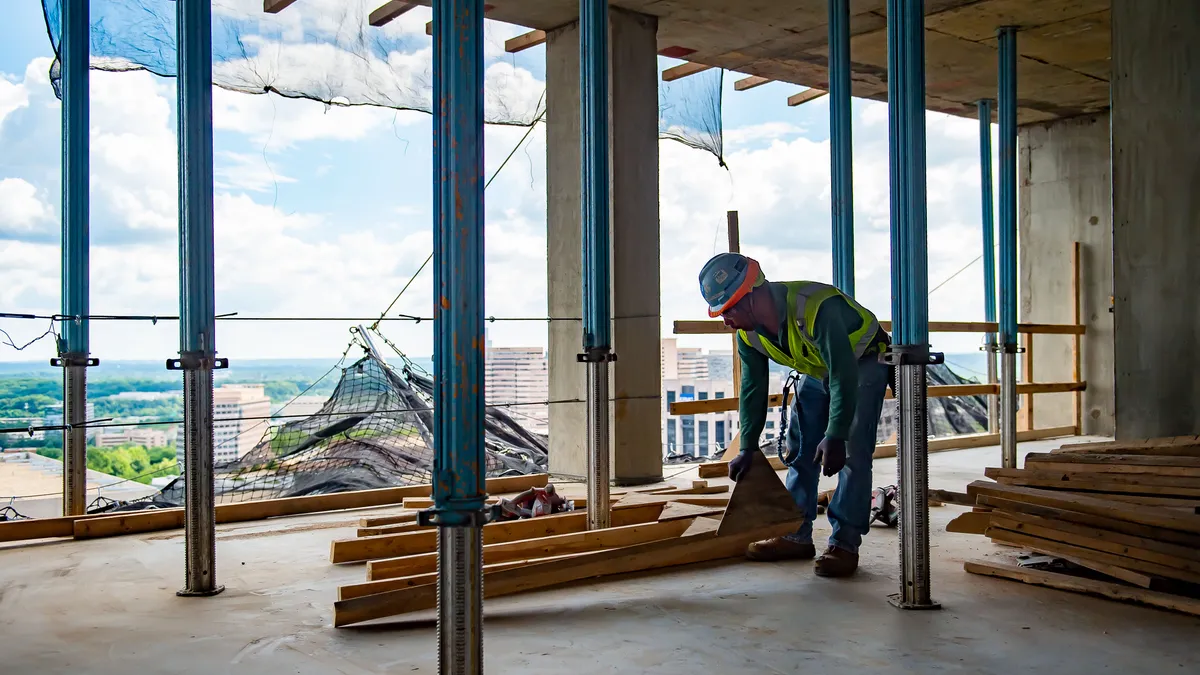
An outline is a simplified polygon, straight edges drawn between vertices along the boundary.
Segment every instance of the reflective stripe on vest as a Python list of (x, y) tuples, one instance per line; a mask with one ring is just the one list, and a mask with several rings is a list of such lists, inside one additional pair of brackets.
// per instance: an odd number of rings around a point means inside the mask
[(848, 336), (856, 358), (861, 358), (870, 348), (879, 330), (879, 323), (874, 315), (851, 298), (832, 286), (816, 282), (782, 282), (787, 289), (787, 316), (789, 356), (774, 346), (769, 340), (753, 331), (738, 330), (738, 335), (742, 341), (770, 359), (804, 374), (816, 377), (826, 377), (828, 369), (821, 356), (811, 331), (818, 311), (822, 303), (832, 297), (840, 296), (858, 313), (862, 320), (860, 327)]

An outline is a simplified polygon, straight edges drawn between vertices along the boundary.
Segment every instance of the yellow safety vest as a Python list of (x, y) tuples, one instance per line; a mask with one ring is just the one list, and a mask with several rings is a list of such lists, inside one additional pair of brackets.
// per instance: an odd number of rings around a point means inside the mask
[(789, 367), (802, 374), (822, 378), (828, 374), (828, 368), (821, 357), (811, 331), (819, 308), (824, 301), (836, 296), (842, 297), (862, 318), (862, 326), (847, 336), (857, 358), (861, 358), (872, 346), (880, 327), (874, 314), (860, 305), (856, 301), (833, 286), (817, 282), (796, 281), (792, 282), (780, 282), (787, 288), (787, 342), (791, 356), (784, 353), (767, 339), (753, 331), (738, 330), (739, 338), (748, 345), (779, 364)]

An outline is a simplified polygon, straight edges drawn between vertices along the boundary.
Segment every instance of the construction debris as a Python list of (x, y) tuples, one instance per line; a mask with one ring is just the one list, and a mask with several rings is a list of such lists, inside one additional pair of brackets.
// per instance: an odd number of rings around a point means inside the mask
[(986, 469), (986, 475), (997, 482), (975, 481), (967, 489), (979, 510), (963, 514), (950, 523), (949, 531), (981, 533), (998, 543), (1067, 562), (1054, 570), (979, 562), (966, 563), (966, 571), (1147, 604), (1200, 615), (1200, 438), (1186, 437), (1179, 439), (1156, 439), (1131, 443), (1076, 444), (1052, 452), (1027, 455), (1024, 469)]
[[(632, 492), (613, 497), (612, 527), (588, 532), (585, 512), (552, 514), (530, 519), (489, 523), (483, 527), (484, 593), (488, 598), (605, 576), (743, 556), (746, 546), (753, 541), (794, 531), (803, 517), (765, 457), (758, 453), (750, 469), (729, 494), (727, 486), (710, 486), (696, 482), (689, 488)], [(432, 608), (436, 605), (436, 531), (428, 527), (416, 531), (332, 542), (331, 560), (336, 563), (367, 562), (367, 582), (340, 587), (334, 610), (334, 625), (340, 627)], [(389, 521), (388, 525), (405, 526), (405, 521)]]

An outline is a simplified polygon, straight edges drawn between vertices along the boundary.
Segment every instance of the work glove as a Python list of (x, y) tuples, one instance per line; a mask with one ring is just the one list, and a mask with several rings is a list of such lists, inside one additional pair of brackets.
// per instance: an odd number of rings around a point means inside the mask
[(748, 471), (752, 463), (751, 450), (741, 450), (737, 456), (728, 463), (728, 474), (730, 479), (736, 482)]
[[(838, 473), (846, 464), (846, 444), (844, 440), (831, 438), (826, 435), (817, 447), (814, 458), (814, 464), (823, 465), (823, 475), (832, 476)], [(730, 468), (732, 473), (732, 462)]]

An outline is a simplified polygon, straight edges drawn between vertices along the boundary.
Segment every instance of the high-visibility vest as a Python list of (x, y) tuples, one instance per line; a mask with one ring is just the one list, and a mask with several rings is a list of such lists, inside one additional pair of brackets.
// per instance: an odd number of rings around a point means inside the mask
[(780, 282), (787, 288), (787, 343), (791, 356), (785, 354), (766, 338), (753, 331), (738, 330), (738, 336), (743, 342), (779, 364), (789, 367), (802, 374), (822, 378), (828, 374), (828, 367), (823, 360), (811, 331), (821, 304), (832, 297), (839, 296), (862, 317), (862, 325), (847, 336), (857, 358), (861, 358), (873, 346), (880, 327), (874, 314), (860, 305), (856, 301), (833, 286), (817, 282), (796, 281), (792, 282)]

